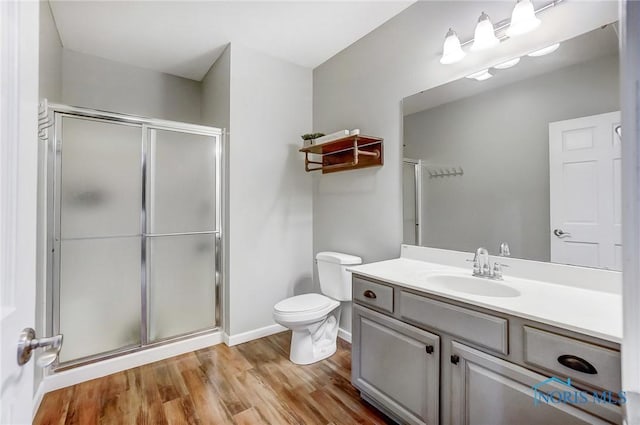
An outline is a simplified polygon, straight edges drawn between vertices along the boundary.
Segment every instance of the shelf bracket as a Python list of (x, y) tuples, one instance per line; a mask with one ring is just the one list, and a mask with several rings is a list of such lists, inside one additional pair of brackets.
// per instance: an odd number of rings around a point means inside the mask
[[(324, 168), (322, 167), (323, 163), (322, 162), (314, 161), (309, 160), (308, 155), (310, 154), (307, 152), (305, 152), (305, 172), (309, 172), (321, 170)], [(309, 164), (313, 164), (320, 165), (320, 167), (313, 168), (309, 168)]]

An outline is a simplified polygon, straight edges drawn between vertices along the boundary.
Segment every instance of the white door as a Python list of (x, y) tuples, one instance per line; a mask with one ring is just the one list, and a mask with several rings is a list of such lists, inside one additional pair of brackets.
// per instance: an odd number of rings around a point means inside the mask
[(14, 425), (31, 423), (33, 411), (33, 360), (20, 368), (17, 363), (17, 340), (23, 328), (34, 327), (35, 317), (36, 247), (37, 155), (38, 79), (38, 2), (0, 1), (0, 340), (0, 423)]
[(550, 184), (550, 249), (552, 262), (618, 270), (622, 269), (621, 218), (621, 142), (615, 130), (620, 124), (620, 111), (556, 122), (549, 124)]

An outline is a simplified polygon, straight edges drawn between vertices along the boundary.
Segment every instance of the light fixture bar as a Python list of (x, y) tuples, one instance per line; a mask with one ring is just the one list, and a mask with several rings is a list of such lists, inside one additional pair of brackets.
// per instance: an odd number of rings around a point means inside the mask
[[(494, 25), (494, 32), (496, 33), (505, 29), (508, 28), (511, 22), (510, 18), (508, 18), (502, 21), (501, 21)], [(537, 15), (542, 12), (555, 6), (565, 0), (555, 0), (541, 7), (533, 12)], [(466, 46), (474, 42), (474, 39), (471, 39), (462, 43), (461, 42), (461, 47)], [(508, 38), (507, 34), (503, 34), (498, 37), (501, 40)]]

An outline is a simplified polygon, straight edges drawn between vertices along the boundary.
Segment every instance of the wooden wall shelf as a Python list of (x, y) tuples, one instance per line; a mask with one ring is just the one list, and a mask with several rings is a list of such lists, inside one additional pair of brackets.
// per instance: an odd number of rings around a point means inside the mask
[[(321, 170), (323, 174), (335, 172), (383, 165), (383, 138), (360, 135), (351, 135), (335, 140), (317, 145), (313, 145), (302, 148), (298, 151), (305, 153), (305, 170), (308, 172)], [(322, 155), (322, 161), (309, 160), (309, 154)], [(311, 169), (310, 165), (317, 165)]]

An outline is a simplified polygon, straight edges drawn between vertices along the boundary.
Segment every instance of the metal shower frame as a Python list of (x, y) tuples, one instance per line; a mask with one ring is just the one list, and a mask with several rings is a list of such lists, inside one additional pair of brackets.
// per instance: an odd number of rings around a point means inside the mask
[[(60, 263), (61, 237), (60, 233), (61, 221), (61, 186), (62, 120), (65, 116), (138, 127), (141, 131), (141, 161), (140, 168), (142, 187), (142, 202), (140, 214), (140, 233), (132, 236), (140, 236), (141, 240), (140, 280), (141, 284), (141, 318), (140, 343), (57, 364), (54, 369), (58, 371), (107, 359), (194, 337), (219, 331), (222, 325), (222, 289), (224, 262), (223, 202), (224, 130), (212, 127), (103, 111), (60, 104), (47, 103), (45, 99), (43, 103), (46, 113), (46, 121), (48, 125), (40, 136), (47, 144), (46, 164), (47, 170), (46, 175), (47, 271), (46, 300), (48, 333), (56, 335), (60, 332)], [(216, 141), (216, 182), (215, 193), (216, 205), (215, 209), (216, 219), (214, 231), (175, 233), (169, 234), (147, 234), (147, 202), (148, 182), (147, 175), (148, 169), (147, 156), (150, 130), (159, 130), (174, 131), (213, 137)], [(154, 236), (189, 235), (195, 234), (215, 234), (215, 322), (212, 327), (151, 342), (148, 341), (149, 318), (149, 299), (147, 251), (147, 239)]]

